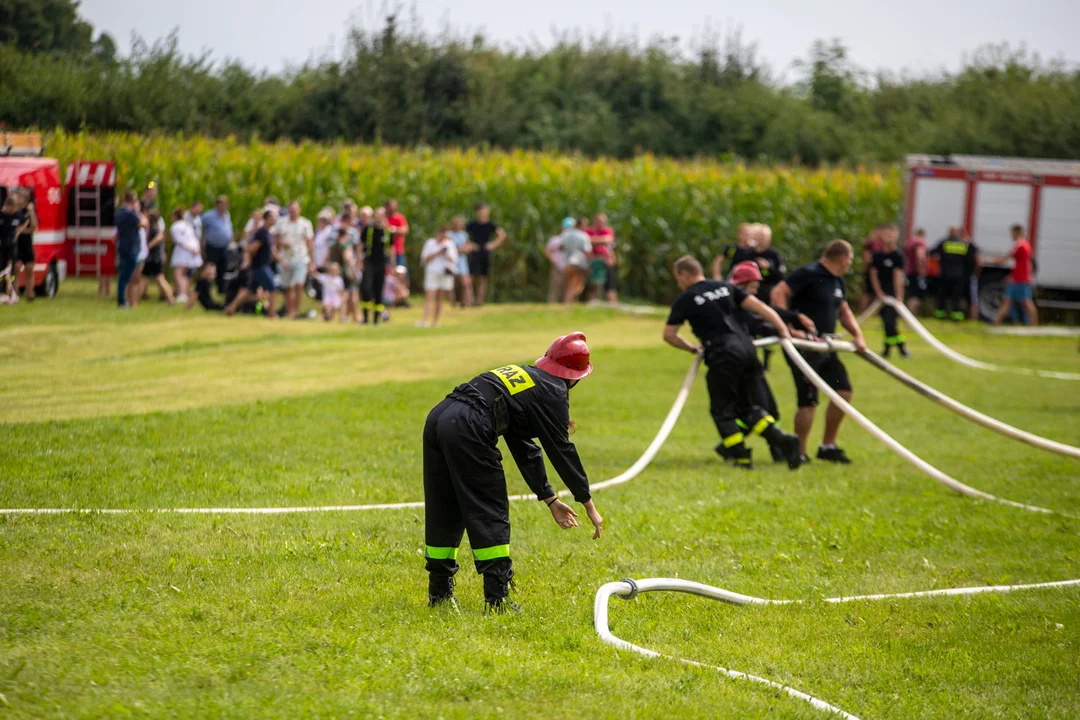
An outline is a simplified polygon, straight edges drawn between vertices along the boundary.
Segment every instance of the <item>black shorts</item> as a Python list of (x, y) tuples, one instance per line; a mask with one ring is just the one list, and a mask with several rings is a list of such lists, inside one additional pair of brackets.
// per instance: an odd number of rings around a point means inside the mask
[(161, 261), (152, 257), (148, 257), (144, 263), (143, 268), (143, 277), (154, 278), (164, 273), (164, 266)]
[(483, 250), (470, 253), (468, 261), (470, 274), (474, 276), (488, 277), (490, 269), (490, 251)]
[(21, 235), (17, 238), (16, 257), (17, 261), (33, 266), (35, 260), (32, 236), (28, 235)]
[[(802, 356), (820, 377), (836, 391), (851, 391), (852, 389), (846, 368), (836, 353), (799, 352)], [(797, 403), (798, 408), (818, 406), (818, 389), (810, 381), (792, 362), (785, 352), (785, 358), (791, 368), (796, 389)]]
[(608, 292), (618, 292), (618, 265), (612, 265), (607, 267), (606, 277), (604, 285), (604, 290)]
[(908, 297), (921, 299), (927, 295), (927, 280), (925, 276), (921, 277), (913, 274), (907, 276), (906, 293)]
[(11, 263), (15, 260), (15, 244), (14, 240), (4, 240), (0, 242), (0, 273)]

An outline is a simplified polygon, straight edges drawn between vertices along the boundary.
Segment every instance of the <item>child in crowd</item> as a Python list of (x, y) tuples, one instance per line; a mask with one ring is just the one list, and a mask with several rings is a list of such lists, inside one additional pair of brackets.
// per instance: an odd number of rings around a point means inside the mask
[(195, 287), (195, 292), (188, 297), (186, 305), (186, 310), (191, 310), (197, 300), (206, 311), (223, 311), (226, 307), (214, 299), (212, 293), (216, 280), (216, 265), (211, 262), (202, 266)]
[(319, 277), (322, 284), (322, 302), (324, 319), (329, 322), (338, 318), (343, 304), (343, 297), (345, 290), (345, 285), (340, 263), (331, 262), (328, 267), (328, 272)]

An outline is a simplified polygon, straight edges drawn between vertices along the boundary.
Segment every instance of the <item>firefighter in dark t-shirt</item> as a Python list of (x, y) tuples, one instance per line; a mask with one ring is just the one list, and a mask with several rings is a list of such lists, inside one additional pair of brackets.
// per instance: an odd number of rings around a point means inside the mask
[[(892, 297), (903, 304), (905, 286), (904, 257), (898, 248), (899, 231), (896, 226), (888, 226), (881, 236), (881, 249), (874, 253), (870, 269), (870, 277), (871, 287), (877, 298), (882, 300), (886, 297)], [(910, 356), (905, 344), (905, 339), (898, 329), (898, 312), (890, 305), (883, 305), (880, 311), (885, 333), (883, 356), (888, 357), (894, 345), (905, 359)]]
[(756, 249), (756, 242), (754, 236), (754, 225), (750, 223), (741, 223), (737, 229), (736, 244), (724, 246), (713, 260), (711, 265), (712, 279), (717, 280), (723, 280), (730, 271), (737, 265), (748, 260), (754, 260)]
[[(792, 469), (799, 467), (800, 457), (797, 438), (782, 431), (768, 412), (754, 401), (755, 390), (762, 371), (751, 339), (736, 317), (740, 309), (755, 313), (774, 326), (781, 337), (791, 338), (787, 327), (772, 309), (736, 286), (720, 281), (705, 279), (700, 262), (686, 255), (675, 262), (674, 275), (682, 293), (673, 304), (663, 334), (664, 340), (673, 347), (695, 353), (702, 352), (708, 369), (707, 382), (710, 399), (710, 412), (721, 438), (716, 450), (723, 458), (734, 460), (739, 467), (752, 468), (752, 450), (745, 445), (745, 435), (739, 424), (740, 419), (747, 427), (747, 433), (759, 433), (771, 446), (780, 448)], [(679, 336), (679, 328), (688, 321), (694, 334), (701, 342), (701, 346), (692, 345)]]
[[(804, 314), (812, 320), (819, 334), (832, 335), (838, 322), (853, 335), (852, 341), (860, 353), (866, 350), (866, 343), (854, 314), (847, 301), (846, 289), (843, 278), (853, 263), (854, 253), (850, 244), (841, 240), (834, 240), (828, 244), (819, 260), (796, 270), (772, 291), (773, 306)], [(809, 435), (818, 401), (817, 389), (789, 359), (796, 389), (798, 408), (795, 419), (795, 430), (799, 437), (801, 453), (806, 462)], [(816, 373), (846, 400), (852, 398), (852, 388), (844, 365), (836, 353), (799, 352)], [(830, 403), (827, 413), (823, 441), (817, 452), (817, 459), (844, 464), (851, 462), (845, 452), (836, 445), (837, 434), (844, 414), (840, 408)]]
[(577, 526), (575, 511), (557, 497), (546, 477), (544, 452), (577, 501), (583, 504), (594, 531), (593, 539), (600, 538), (604, 523), (591, 498), (589, 482), (575, 447), (570, 438), (569, 391), (593, 371), (584, 333), (576, 332), (556, 339), (542, 358), (530, 366), (504, 365), (459, 386), (428, 414), (423, 433), (423, 463), (425, 510), (425, 555), (429, 581), (429, 604), (433, 607), (444, 604), (457, 606), (453, 595), (454, 577), (458, 570), (457, 552), (463, 533), (467, 531), (477, 571), (483, 575), (486, 609), (494, 613), (517, 612), (517, 605), (506, 596), (514, 574), (510, 557), (510, 521), (507, 488), (498, 441), (502, 436), (528, 486), (550, 510), (555, 521), (565, 530)]

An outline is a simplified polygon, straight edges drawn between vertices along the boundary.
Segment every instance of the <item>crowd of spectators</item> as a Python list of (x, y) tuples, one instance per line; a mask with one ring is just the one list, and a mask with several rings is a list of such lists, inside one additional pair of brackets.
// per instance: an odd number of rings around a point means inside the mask
[(565, 217), (562, 222), (560, 233), (550, 238), (545, 247), (545, 255), (550, 262), (549, 286), (547, 298), (549, 303), (604, 299), (612, 304), (618, 301), (618, 269), (615, 251), (616, 240), (614, 232), (604, 214), (595, 214), (591, 222), (585, 218)]

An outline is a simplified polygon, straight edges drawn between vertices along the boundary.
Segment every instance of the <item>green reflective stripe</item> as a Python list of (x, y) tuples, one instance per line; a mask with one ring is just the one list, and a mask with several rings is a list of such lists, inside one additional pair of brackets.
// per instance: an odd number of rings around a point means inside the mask
[(905, 338), (903, 334), (897, 334), (899, 335), (885, 337), (885, 341), (886, 345), (899, 345), (905, 343)]
[(964, 313), (959, 311), (950, 313), (953, 320), (964, 320), (966, 317)]
[(767, 415), (756, 423), (752, 429), (751, 433), (759, 434), (770, 425), (775, 423), (775, 419), (771, 416)]
[(745, 422), (739, 419), (736, 419), (736, 425), (741, 429), (745, 431), (749, 429)]
[(743, 433), (740, 432), (723, 438), (722, 440), (724, 447), (729, 448), (744, 442), (745, 437)]
[(736, 464), (741, 465), (751, 465), (753, 461), (749, 458), (736, 458)]
[(441, 560), (456, 559), (457, 552), (457, 548), (453, 547), (441, 547), (425, 546), (425, 557), (431, 559)]
[(476, 561), (485, 561), (509, 557), (509, 545), (505, 544), (486, 548), (473, 549), (473, 554)]
[(967, 243), (956, 241), (945, 242), (943, 249), (946, 254), (960, 255), (966, 255), (968, 251), (969, 246)]

